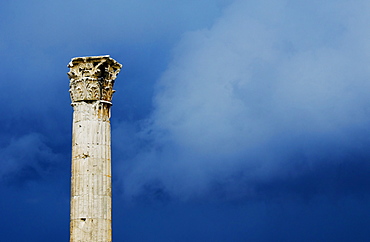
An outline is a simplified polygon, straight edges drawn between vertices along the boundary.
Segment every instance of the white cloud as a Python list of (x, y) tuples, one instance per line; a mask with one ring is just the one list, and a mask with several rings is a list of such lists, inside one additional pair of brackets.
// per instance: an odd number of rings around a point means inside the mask
[[(297, 144), (304, 147), (307, 141), (303, 137), (320, 140), (329, 146), (336, 138), (345, 136), (354, 128), (364, 127), (369, 120), (369, 112), (367, 107), (370, 103), (366, 90), (370, 90), (369, 80), (370, 74), (364, 63), (369, 63), (369, 55), (361, 53), (367, 50), (368, 44), (364, 39), (369, 24), (360, 17), (351, 18), (344, 14), (347, 7), (352, 6), (346, 1), (328, 1), (321, 8), (321, 2), (295, 4), (289, 1), (269, 1), (272, 5), (266, 8), (256, 1), (235, 1), (214, 24), (211, 28), (186, 33), (175, 50), (173, 60), (159, 82), (154, 102), (155, 107), (149, 128), (154, 149), (144, 151), (132, 161), (133, 167), (125, 180), (126, 192), (130, 195), (138, 193), (142, 185), (153, 180), (160, 180), (169, 192), (180, 197), (196, 196), (205, 193), (216, 179), (227, 179), (241, 172), (244, 180), (263, 179), (289, 168), (286, 158), (291, 153), (295, 153)], [(367, 16), (368, 6), (359, 1), (365, 8), (349, 8), (355, 16)], [(344, 149), (351, 146), (344, 138), (338, 145)], [(358, 40), (353, 40), (352, 35), (360, 36)]]

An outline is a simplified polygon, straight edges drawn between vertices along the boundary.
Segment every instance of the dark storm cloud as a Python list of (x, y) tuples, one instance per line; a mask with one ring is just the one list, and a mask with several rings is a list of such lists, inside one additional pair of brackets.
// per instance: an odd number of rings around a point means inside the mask
[(0, 186), (3, 195), (0, 199), (2, 237), (3, 241), (67, 241), (68, 235), (71, 124), (72, 114), (68, 92), (67, 62), (74, 56), (109, 54), (124, 66), (116, 82), (112, 111), (113, 179), (113, 236), (115, 241), (366, 241), (369, 235), (369, 135), (370, 44), (369, 40), (370, 4), (365, 0), (315, 1), (270, 0), (266, 1), (199, 0), (119, 1), (31, 1), (0, 1), (1, 102), (0, 109)]
[(55, 156), (50, 149), (44, 143), (41, 138), (38, 134), (29, 134), (16, 139), (12, 139), (9, 144), (0, 150), (0, 155), (3, 161), (2, 164), (2, 169), (0, 174), (1, 178), (7, 177), (5, 176), (9, 174), (13, 177), (20, 179), (37, 178), (38, 174), (47, 168), (42, 165), (46, 165), (50, 162), (55, 162), (56, 160)]
[[(124, 167), (125, 192), (130, 196), (141, 193), (150, 183), (158, 184), (158, 192), (165, 192), (181, 199), (209, 195), (215, 184), (221, 184), (225, 194), (243, 190), (244, 196), (254, 196), (255, 189), (270, 188), (277, 190), (295, 190), (288, 184), (301, 183), (299, 194), (319, 189), (319, 183), (340, 193), (341, 187), (347, 189), (343, 183), (356, 184), (361, 187), (360, 192), (368, 192), (366, 188), (368, 183), (364, 173), (355, 172), (348, 174), (340, 167), (354, 166), (356, 171), (368, 170), (366, 163), (369, 157), (366, 147), (369, 143), (369, 103), (370, 75), (368, 66), (369, 56), (365, 51), (370, 45), (362, 40), (369, 25), (363, 17), (369, 7), (364, 1), (358, 1), (354, 5), (342, 0), (339, 5), (333, 2), (323, 4), (285, 1), (270, 1), (259, 4), (236, 0), (214, 24), (211, 28), (187, 33), (173, 51), (173, 59), (157, 86), (154, 101), (154, 111), (146, 126), (147, 133), (139, 134), (138, 139), (146, 139), (149, 145), (145, 148)], [(312, 182), (312, 187), (303, 185)], [(354, 40), (353, 36), (363, 36)], [(283, 186), (273, 184), (288, 183)]]
[[(0, 50), (2, 54), (2, 61), (1, 65), (3, 80), (0, 85), (3, 91), (1, 98), (3, 104), (0, 109), (6, 116), (0, 117), (2, 124), (2, 150), (8, 154), (2, 163), (5, 166), (28, 166), (36, 171), (37, 158), (27, 161), (21, 157), (6, 151), (16, 139), (20, 141), (31, 134), (38, 137), (44, 137), (47, 142), (43, 144), (46, 150), (53, 152), (67, 152), (70, 145), (70, 134), (71, 110), (68, 92), (67, 64), (71, 58), (76, 56), (110, 54), (125, 66), (122, 73), (127, 67), (126, 78), (130, 79), (130, 83), (126, 85), (123, 78), (115, 86), (122, 94), (124, 89), (129, 90), (129, 94), (117, 98), (117, 103), (122, 103), (115, 106), (117, 120), (129, 120), (133, 122), (148, 115), (151, 107), (151, 98), (154, 82), (165, 65), (168, 54), (164, 48), (178, 39), (183, 31), (192, 30), (211, 23), (213, 18), (219, 13), (221, 8), (227, 1), (193, 1), (188, 4), (182, 4), (177, 1), (144, 2), (130, 1), (115, 1), (108, 4), (100, 1), (93, 2), (87, 1), (55, 1), (48, 3), (41, 1), (14, 1), (2, 3), (1, 14), (2, 18), (1, 23)], [(27, 149), (33, 150), (34, 144), (29, 144)], [(3, 168), (2, 175), (11, 169)], [(53, 164), (53, 160), (49, 159), (48, 163)], [(207, 8), (211, 11), (203, 11)], [(67, 158), (68, 154), (62, 154)]]

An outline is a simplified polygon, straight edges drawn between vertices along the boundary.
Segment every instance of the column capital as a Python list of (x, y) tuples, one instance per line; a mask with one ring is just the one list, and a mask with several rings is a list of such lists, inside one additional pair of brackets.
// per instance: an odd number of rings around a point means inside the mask
[(72, 59), (68, 65), (71, 70), (67, 73), (70, 80), (70, 87), (69, 91), (72, 102), (87, 101), (95, 101), (99, 100), (111, 102), (114, 91), (113, 88), (114, 81), (121, 69), (122, 65), (113, 59), (108, 55), (103, 56), (77, 57)]

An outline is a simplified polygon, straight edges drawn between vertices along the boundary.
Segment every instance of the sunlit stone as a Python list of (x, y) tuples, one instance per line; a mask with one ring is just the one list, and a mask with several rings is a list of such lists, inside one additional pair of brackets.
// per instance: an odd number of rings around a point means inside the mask
[(72, 155), (71, 200), (70, 223), (70, 242), (103, 242), (112, 241), (111, 214), (112, 207), (111, 192), (111, 143), (110, 118), (110, 111), (112, 96), (114, 92), (113, 87), (114, 81), (122, 66), (117, 62), (108, 56), (95, 56), (91, 57), (81, 57), (73, 58), (68, 66), (71, 70), (67, 73), (70, 79), (70, 94), (74, 111), (73, 116)]

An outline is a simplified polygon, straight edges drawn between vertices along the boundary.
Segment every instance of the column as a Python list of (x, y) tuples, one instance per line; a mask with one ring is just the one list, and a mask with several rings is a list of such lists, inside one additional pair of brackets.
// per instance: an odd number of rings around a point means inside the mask
[(70, 79), (70, 95), (73, 109), (72, 152), (71, 202), (70, 219), (70, 241), (75, 242), (112, 241), (111, 214), (112, 207), (111, 190), (111, 143), (110, 118), (110, 111), (114, 81), (122, 66), (117, 62), (108, 56), (94, 56), (92, 57), (81, 57), (73, 58), (69, 64), (70, 71), (68, 75)]

